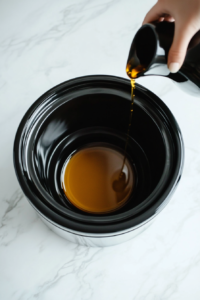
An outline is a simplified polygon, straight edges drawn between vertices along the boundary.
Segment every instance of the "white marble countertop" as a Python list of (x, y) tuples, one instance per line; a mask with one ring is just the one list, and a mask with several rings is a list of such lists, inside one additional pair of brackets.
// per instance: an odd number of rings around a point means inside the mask
[(200, 116), (200, 98), (195, 98), (184, 93), (168, 79), (160, 78), (139, 79), (138, 81), (156, 93), (168, 106), (175, 116), (182, 130), (186, 148), (184, 172), (179, 186), (169, 204), (158, 216), (147, 230), (135, 238), (123, 244), (106, 248), (90, 248), (70, 243), (51, 232), (38, 217), (22, 193), (14, 172), (12, 155), (14, 138), (18, 124), (29, 106), (45, 91), (63, 81), (79, 76), (93, 74), (108, 74), (126, 77), (125, 66), (130, 44), (136, 31), (140, 26), (145, 14), (155, 1), (151, 0), (39, 0), (32, 1), (17, 0), (2, 0), (0, 4), (0, 96), (0, 188), (0, 300), (31, 300), (36, 299), (47, 300), (108, 300), (179, 300), (200, 300)]

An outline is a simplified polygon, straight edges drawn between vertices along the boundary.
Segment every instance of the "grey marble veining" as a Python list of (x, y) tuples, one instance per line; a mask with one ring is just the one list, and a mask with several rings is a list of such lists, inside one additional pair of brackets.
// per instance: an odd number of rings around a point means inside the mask
[(13, 142), (17, 127), (22, 117), (28, 108), (42, 93), (59, 83), (78, 76), (93, 74), (108, 74), (125, 77), (125, 65), (130, 43), (145, 14), (156, 1), (150, 0), (102, 0), (59, 0), (25, 1), (3, 0), (0, 4), (0, 23), (1, 27), (0, 42), (0, 138), (1, 144), (0, 167), (0, 300), (54, 300), (99, 300), (103, 299), (116, 300), (124, 299), (129, 300), (200, 300), (200, 294), (200, 163), (200, 98), (189, 97), (176, 87), (170, 80), (162, 78), (142, 78), (137, 81), (149, 88), (165, 102), (174, 114), (182, 130), (186, 150), (184, 172), (179, 186), (172, 199), (165, 209), (158, 215), (150, 227), (133, 239), (120, 245), (107, 248), (93, 248), (81, 246), (68, 242), (53, 233), (37, 216), (20, 189), (14, 171), (12, 158)]

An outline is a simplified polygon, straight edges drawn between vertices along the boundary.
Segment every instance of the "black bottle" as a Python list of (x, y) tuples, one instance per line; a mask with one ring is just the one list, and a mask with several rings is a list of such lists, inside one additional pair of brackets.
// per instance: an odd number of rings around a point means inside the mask
[(192, 95), (200, 96), (200, 30), (194, 35), (189, 44), (184, 62), (180, 70), (176, 73), (171, 73), (167, 67), (167, 58), (169, 50), (172, 44), (174, 34), (174, 30), (175, 26), (174, 23), (168, 22), (161, 22), (156, 24), (146, 24), (141, 27), (137, 32), (133, 40), (130, 50), (128, 58), (127, 64), (131, 65), (131, 69), (133, 69), (140, 65), (143, 65), (145, 70), (139, 73), (137, 77), (143, 76), (152, 75), (164, 76), (170, 78), (176, 82), (180, 88)]

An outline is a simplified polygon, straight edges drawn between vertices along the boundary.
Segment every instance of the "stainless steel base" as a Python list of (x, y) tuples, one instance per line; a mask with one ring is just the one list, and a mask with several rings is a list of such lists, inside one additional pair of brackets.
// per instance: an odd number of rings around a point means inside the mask
[(59, 226), (51, 221), (50, 221), (40, 214), (39, 215), (40, 217), (45, 224), (54, 232), (63, 238), (71, 242), (82, 245), (86, 246), (95, 247), (104, 247), (116, 245), (122, 243), (131, 239), (136, 236), (142, 232), (152, 223), (153, 219), (153, 218), (149, 220), (137, 227), (131, 228), (125, 231), (118, 232), (109, 234), (96, 234), (84, 233), (70, 230)]

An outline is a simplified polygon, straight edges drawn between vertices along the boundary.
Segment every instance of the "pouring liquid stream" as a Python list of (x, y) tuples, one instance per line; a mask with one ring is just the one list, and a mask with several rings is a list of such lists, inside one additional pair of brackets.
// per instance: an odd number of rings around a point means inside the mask
[(131, 68), (131, 64), (128, 63), (126, 68), (126, 72), (130, 79), (131, 85), (131, 101), (130, 108), (129, 121), (128, 125), (127, 136), (124, 151), (124, 156), (122, 166), (119, 175), (118, 179), (113, 182), (113, 188), (116, 192), (120, 192), (124, 190), (126, 188), (127, 182), (126, 175), (123, 171), (125, 164), (127, 153), (127, 148), (130, 136), (130, 130), (131, 128), (133, 111), (135, 94), (134, 95), (135, 87), (135, 79), (136, 79), (138, 74), (146, 69), (145, 68), (143, 65), (139, 65), (135, 68)]

